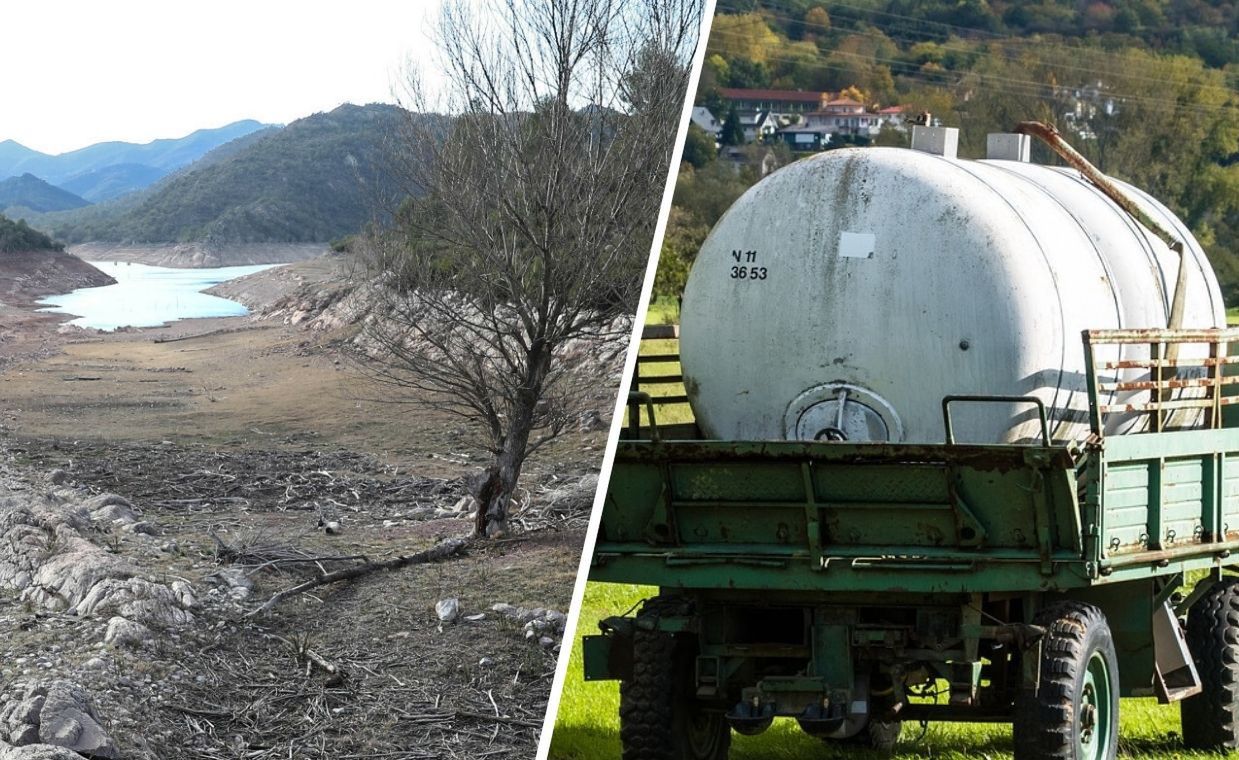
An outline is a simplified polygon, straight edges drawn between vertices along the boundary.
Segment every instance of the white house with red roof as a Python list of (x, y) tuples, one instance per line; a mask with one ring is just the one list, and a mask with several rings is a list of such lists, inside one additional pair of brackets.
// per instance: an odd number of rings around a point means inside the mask
[[(719, 93), (738, 116), (747, 141), (768, 140), (778, 136), (794, 150), (821, 150), (830, 142), (830, 135), (848, 135), (867, 138), (876, 137), (885, 126), (904, 131), (905, 106), (893, 106), (875, 111), (867, 109), (865, 104), (848, 97), (832, 97), (832, 93), (791, 90), (720, 88)], [(699, 122), (695, 112), (694, 120)]]
[(864, 104), (848, 98), (840, 98), (826, 102), (820, 110), (805, 114), (804, 126), (810, 128), (824, 129), (834, 134), (849, 134), (870, 137), (879, 134), (882, 124), (878, 114), (866, 111)]
[(877, 113), (882, 128), (890, 127), (898, 131), (906, 131), (905, 116), (906, 106), (890, 106), (890, 107), (879, 109)]

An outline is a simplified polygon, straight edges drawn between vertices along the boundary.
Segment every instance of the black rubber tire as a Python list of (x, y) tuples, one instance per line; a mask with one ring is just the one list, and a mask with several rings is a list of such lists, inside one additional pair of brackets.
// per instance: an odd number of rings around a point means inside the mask
[(825, 741), (846, 744), (862, 750), (871, 750), (882, 755), (890, 755), (895, 752), (902, 729), (902, 723), (898, 721), (882, 722), (870, 721), (862, 730), (853, 736), (843, 740), (829, 739)]
[(1089, 760), (1091, 756), (1081, 752), (1080, 740), (1083, 714), (1081, 702), (1089, 666), (1095, 655), (1100, 656), (1099, 664), (1106, 668), (1110, 722), (1107, 731), (1098, 733), (1098, 737), (1107, 740), (1097, 750), (1103, 760), (1114, 759), (1117, 750), (1119, 689), (1117, 661), (1112, 635), (1102, 612), (1094, 605), (1066, 600), (1048, 606), (1035, 616), (1033, 623), (1048, 629), (1041, 641), (1040, 683), (1035, 694), (1030, 690), (1020, 689), (1015, 702), (1014, 731), (1014, 760)]
[(1220, 751), (1239, 749), (1239, 579), (1229, 578), (1214, 585), (1191, 606), (1188, 613), (1186, 639), (1202, 685), (1202, 693), (1181, 701), (1181, 725), (1185, 745), (1192, 749)]
[(730, 743), (730, 730), (722, 711), (710, 712), (703, 710), (691, 693), (693, 659), (671, 634), (638, 630), (633, 635), (633, 659), (632, 678), (620, 683), (620, 733), (623, 760), (727, 760)]
[(885, 755), (893, 754), (897, 746), (902, 729), (902, 723), (898, 721), (883, 722), (871, 720), (858, 735), (867, 745), (872, 750)]

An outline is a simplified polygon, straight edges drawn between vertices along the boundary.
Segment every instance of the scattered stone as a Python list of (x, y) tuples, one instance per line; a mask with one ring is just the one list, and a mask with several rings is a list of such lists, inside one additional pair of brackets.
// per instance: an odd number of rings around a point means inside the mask
[(156, 535), (157, 531), (156, 527), (147, 521), (140, 521), (128, 524), (123, 526), (122, 530), (136, 534), (151, 535)]
[(10, 732), (9, 740), (13, 745), (18, 746), (37, 744), (39, 740), (39, 730), (37, 725), (29, 723), (23, 723), (19, 726)]
[[(492, 610), (509, 618), (523, 624), (523, 635), (526, 640), (532, 641), (536, 640), (542, 646), (546, 648), (558, 646), (566, 624), (566, 616), (558, 611), (544, 608), (536, 608), (530, 609), (505, 603), (498, 603), (492, 606)], [(550, 640), (550, 645), (543, 642)]]
[(241, 568), (230, 567), (222, 568), (207, 576), (205, 580), (223, 586), (227, 591), (230, 597), (239, 601), (248, 598), (254, 589), (254, 583)]
[(81, 507), (89, 513), (92, 521), (98, 523), (111, 524), (115, 523), (130, 524), (137, 522), (138, 518), (137, 512), (132, 503), (123, 497), (115, 494), (102, 494), (82, 502)]
[(153, 633), (145, 626), (118, 616), (110, 619), (104, 639), (104, 643), (125, 647), (138, 647), (150, 641)]
[(22, 746), (9, 746), (0, 740), (0, 760), (82, 760), (82, 755), (67, 749), (46, 744), (29, 744)]
[[(68, 749), (81, 755), (102, 760), (119, 760), (120, 754), (112, 739), (101, 726), (85, 691), (79, 686), (67, 681), (56, 680), (48, 682), (27, 685), (24, 693), (16, 699), (11, 699), (0, 711), (0, 726), (9, 737), (10, 743), (17, 743), (14, 737), (22, 737), (22, 744), (33, 744), (29, 727), (37, 727), (37, 740), (45, 744)], [(25, 758), (45, 756), (27, 754), (11, 756)], [(65, 755), (44, 755), (57, 758)]]
[(580, 415), (578, 422), (578, 428), (580, 432), (592, 432), (601, 431), (607, 429), (608, 425), (598, 410), (587, 410)]
[(441, 622), (451, 623), (456, 621), (460, 614), (460, 603), (458, 598), (447, 598), (437, 602), (435, 606), (436, 614)]

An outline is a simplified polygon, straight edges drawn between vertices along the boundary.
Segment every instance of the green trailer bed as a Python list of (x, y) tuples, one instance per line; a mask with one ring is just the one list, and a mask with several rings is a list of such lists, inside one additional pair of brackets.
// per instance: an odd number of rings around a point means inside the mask
[(590, 577), (596, 580), (704, 588), (710, 587), (932, 592), (1055, 591), (1220, 566), (1239, 548), (1239, 429), (1183, 431), (1113, 438), (1088, 446), (881, 445), (836, 443), (681, 441), (621, 441), (612, 479), (624, 487), (609, 490)]
[[(957, 445), (951, 433), (950, 403), (1013, 399), (969, 396), (945, 399), (943, 444), (699, 440), (683, 434), (692, 426), (641, 426), (633, 408), (628, 438), (619, 443), (595, 549), (590, 579), (661, 587), (636, 616), (610, 618), (585, 643), (586, 678), (619, 678), (628, 696), (625, 746), (636, 746), (653, 725), (678, 758), (725, 758), (729, 732), (760, 733), (777, 717), (795, 718), (806, 731), (830, 740), (860, 740), (887, 746), (906, 720), (990, 720), (1016, 723), (1018, 757), (1112, 758), (1116, 748), (1118, 696), (1156, 695), (1164, 701), (1186, 700), (1184, 735), (1190, 747), (1239, 747), (1239, 712), (1239, 635), (1239, 584), (1224, 574), (1239, 549), (1239, 427), (1225, 427), (1230, 343), (1239, 340), (1239, 330), (1088, 331), (1084, 336), (1091, 435), (1081, 442), (1050, 443), (1041, 402), (1042, 439), (1026, 445)], [(1143, 415), (1141, 433), (1105, 435), (1110, 414)], [(1105, 346), (1148, 343), (1149, 358), (1119, 361)], [(1199, 409), (1194, 429), (1172, 429), (1176, 413)], [(1047, 749), (1063, 731), (1073, 735), (1067, 754)], [(1185, 344), (1206, 344), (1195, 359), (1179, 358)], [(633, 403), (655, 413), (647, 395), (635, 395)], [(1062, 692), (1075, 711), (1055, 713)]]

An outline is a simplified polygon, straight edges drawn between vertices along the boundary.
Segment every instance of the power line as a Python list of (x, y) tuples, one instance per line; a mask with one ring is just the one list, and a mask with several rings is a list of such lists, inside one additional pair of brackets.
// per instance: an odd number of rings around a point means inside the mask
[[(848, 29), (847, 34), (867, 36), (910, 44), (927, 41), (917, 38), (900, 35), (889, 27), (879, 27), (877, 31), (862, 29)], [(1065, 55), (1088, 58), (1101, 63), (1111, 63), (1111, 58), (1105, 52), (1082, 46), (1070, 47), (1059, 44), (1056, 49)], [(1043, 49), (1051, 45), (1040, 40), (1032, 40), (986, 32), (991, 39), (1004, 45), (1035, 45)], [(775, 13), (763, 8), (760, 14), (773, 18), (823, 30), (831, 29), (831, 25), (809, 22), (789, 15)], [(948, 41), (934, 43), (947, 50), (965, 55), (983, 55), (988, 53), (960, 43), (952, 43)], [(913, 24), (936, 24), (947, 25), (896, 13), (872, 11), (908, 21)], [(1092, 67), (1073, 66), (1057, 58), (1053, 64), (1060, 69), (1091, 73), (1096, 69)], [(1223, 85), (1198, 82), (1197, 86), (1206, 89), (1215, 89), (1232, 95), (1239, 94), (1239, 90)], [(1128, 75), (1129, 79), (1159, 84), (1163, 82), (1160, 78), (1134, 75)], [(831, 0), (825, 0), (823, 5), (861, 10), (856, 7)], [(1007, 60), (1016, 61), (1013, 56), (1003, 55)], [(991, 49), (988, 55), (995, 55)]]
[[(855, 11), (859, 14), (876, 15), (908, 20), (923, 26), (940, 27), (948, 31), (941, 33), (947, 36), (952, 32), (960, 32), (969, 35), (1001, 39), (1010, 38), (1012, 35), (976, 28), (952, 24), (876, 8), (848, 3), (841, 0), (822, 0), (821, 4), (838, 8), (845, 8)], [(729, 10), (734, 13), (746, 13), (750, 11), (732, 6), (728, 8), (725, 1), (715, 10)], [(759, 0), (760, 7), (758, 12), (765, 13), (767, 8), (775, 4), (763, 0)], [(1022, 44), (1038, 44), (1037, 40), (1015, 37)]]
[[(907, 15), (873, 9), (866, 9), (833, 0), (824, 0), (823, 5), (827, 7), (844, 8), (896, 18), (914, 25), (929, 26), (934, 25), (981, 34), (990, 38), (993, 42), (1016, 46), (1035, 45), (1041, 48), (1051, 47), (1042, 40), (1032, 40), (921, 19)], [(905, 32), (903, 37), (889, 27), (879, 27), (878, 33), (862, 29), (848, 30), (849, 34), (879, 37), (908, 44), (926, 41), (907, 36), (916, 32)], [(1070, 47), (1061, 44), (1056, 47), (1062, 54), (1092, 59), (1099, 63), (1110, 63), (1111, 59), (1105, 52), (1082, 46)], [(823, 31), (831, 29), (830, 25), (805, 21), (790, 15), (772, 12), (764, 4), (760, 14), (784, 21), (796, 23)], [(972, 47), (951, 42), (949, 33), (945, 41), (933, 43), (947, 50), (965, 55), (994, 55), (993, 51), (984, 52)], [(1059, 59), (1051, 64), (1065, 71), (1075, 71), (1090, 74), (1096, 71), (1094, 67), (1074, 66)], [(1221, 91), (1231, 95), (1238, 95), (1239, 91), (1229, 86), (1198, 82), (1197, 87)], [(1128, 74), (1128, 79), (1156, 84), (1164, 83), (1160, 78)], [(734, 7), (720, 6), (718, 10), (740, 12)], [(1003, 55), (1006, 60), (1016, 62), (1016, 57)]]
[[(1038, 91), (1047, 90), (1052, 94), (1055, 88), (1063, 86), (1002, 76), (972, 70), (951, 72), (963, 78), (974, 76), (990, 82), (997, 82)], [(1134, 93), (1106, 90), (1104, 95), (1118, 101), (1161, 107), (1165, 105), (1165, 99)], [(876, 63), (900, 67), (909, 66), (908, 62), (900, 59), (835, 50), (830, 54), (857, 60), (864, 63)], [(1232, 113), (1236, 109), (1229, 105), (1212, 105), (1201, 103), (1175, 104), (1176, 109), (1202, 114)], [(767, 60), (817, 68), (822, 65), (818, 60), (787, 57), (775, 55), (766, 55)], [(712, 33), (735, 39), (744, 39), (743, 33), (716, 29)], [(891, 72), (895, 75), (913, 77), (913, 72)], [(1165, 80), (1156, 80), (1163, 85)], [(1043, 61), (1044, 65), (1054, 66)]]

